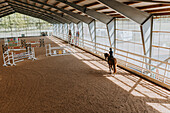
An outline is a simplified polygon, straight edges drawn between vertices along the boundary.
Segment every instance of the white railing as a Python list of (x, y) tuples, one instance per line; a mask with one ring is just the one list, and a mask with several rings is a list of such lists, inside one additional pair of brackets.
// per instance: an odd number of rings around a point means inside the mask
[[(118, 60), (118, 65), (127, 67), (132, 69), (136, 71), (146, 75), (152, 78), (168, 85), (170, 85), (170, 77), (167, 76), (169, 75), (165, 73), (169, 73), (170, 71), (170, 70), (166, 68), (170, 66), (170, 62), (169, 64), (168, 61), (162, 61), (155, 59), (147, 57), (143, 55), (141, 55), (134, 53), (119, 49), (115, 48), (112, 49), (115, 51), (115, 56)], [(78, 39), (79, 41), (79, 46), (83, 47), (83, 48), (96, 54), (102, 57), (104, 57), (103, 54), (104, 52), (108, 52), (110, 46), (105, 45), (97, 43), (95, 44), (94, 42), (83, 39)], [(60, 37), (62, 35), (58, 35), (56, 36), (62, 39), (64, 38)], [(145, 62), (149, 60), (151, 60), (152, 63)], [(67, 38), (63, 39), (67, 41), (68, 41)], [(65, 35), (65, 37), (69, 37), (66, 35)], [(129, 56), (133, 56), (133, 58), (131, 57)], [(71, 38), (74, 39), (74, 37)], [(96, 45), (96, 47), (93, 46)], [(148, 67), (150, 68), (147, 68)]]

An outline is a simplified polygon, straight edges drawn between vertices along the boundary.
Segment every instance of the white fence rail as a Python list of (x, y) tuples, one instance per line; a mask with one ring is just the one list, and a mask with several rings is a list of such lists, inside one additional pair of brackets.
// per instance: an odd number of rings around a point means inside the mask
[[(119, 49), (115, 48), (112, 49), (115, 51), (115, 56), (118, 60), (118, 65), (121, 65), (132, 69), (143, 74), (148, 76), (152, 78), (168, 85), (170, 85), (170, 77), (168, 77), (168, 73), (170, 73), (170, 70), (167, 68), (170, 66), (170, 62), (169, 64), (168, 61), (162, 61), (155, 59), (147, 57), (143, 55), (141, 55), (134, 53)], [(96, 54), (104, 58), (103, 53), (108, 52), (110, 46), (105, 45), (97, 43), (95, 43), (91, 41), (83, 39), (78, 39), (78, 44), (77, 46), (83, 47), (83, 48)], [(63, 35), (59, 34), (61, 35), (55, 35), (58, 37), (67, 41), (68, 41), (68, 36), (66, 35), (65, 34), (63, 39)], [(76, 37), (72, 37), (72, 44), (76, 44), (75, 43), (74, 39), (76, 39)], [(151, 64), (144, 61), (151, 60), (152, 63)], [(146, 66), (148, 66), (151, 68), (146, 68)], [(96, 45), (96, 47), (93, 46)], [(169, 61), (170, 59), (170, 58), (168, 59)]]

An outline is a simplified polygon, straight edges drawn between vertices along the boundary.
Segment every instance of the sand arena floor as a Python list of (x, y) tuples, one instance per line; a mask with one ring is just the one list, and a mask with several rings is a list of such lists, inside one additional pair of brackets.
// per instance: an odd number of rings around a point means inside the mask
[[(17, 64), (16, 66), (8, 67), (3, 67), (2, 56), (2, 47), (0, 50), (1, 54), (0, 59), (0, 113), (155, 113), (159, 112), (166, 113), (170, 112), (170, 99), (168, 99), (170, 92), (155, 85), (132, 74), (126, 71), (119, 68), (117, 73), (115, 75), (109, 74), (107, 63), (96, 57), (77, 48), (72, 47), (71, 51), (75, 52), (74, 54), (65, 56), (47, 57), (45, 55), (45, 48), (35, 48), (36, 56), (38, 58), (36, 61), (26, 60)], [(41, 38), (45, 38), (45, 43), (50, 43), (54, 46), (62, 46), (66, 43), (56, 38), (52, 37), (35, 37), (25, 39), (35, 41)], [(0, 40), (1, 45), (3, 44), (3, 40)]]

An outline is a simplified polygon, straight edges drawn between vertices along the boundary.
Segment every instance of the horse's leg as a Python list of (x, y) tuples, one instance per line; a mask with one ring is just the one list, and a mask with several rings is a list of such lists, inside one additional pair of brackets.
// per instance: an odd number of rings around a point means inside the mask
[(117, 61), (114, 57), (114, 61), (113, 65), (114, 69), (114, 73), (118, 72), (117, 71)]
[(111, 75), (111, 65), (109, 63), (109, 69)]
[(112, 67), (114, 74), (115, 72), (115, 64), (113, 64), (113, 69)]

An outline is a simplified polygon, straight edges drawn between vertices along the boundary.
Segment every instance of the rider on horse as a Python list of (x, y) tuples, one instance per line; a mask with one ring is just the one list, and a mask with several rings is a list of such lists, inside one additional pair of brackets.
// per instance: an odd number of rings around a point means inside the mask
[(109, 53), (108, 62), (112, 57), (113, 59), (113, 52), (111, 47)]

